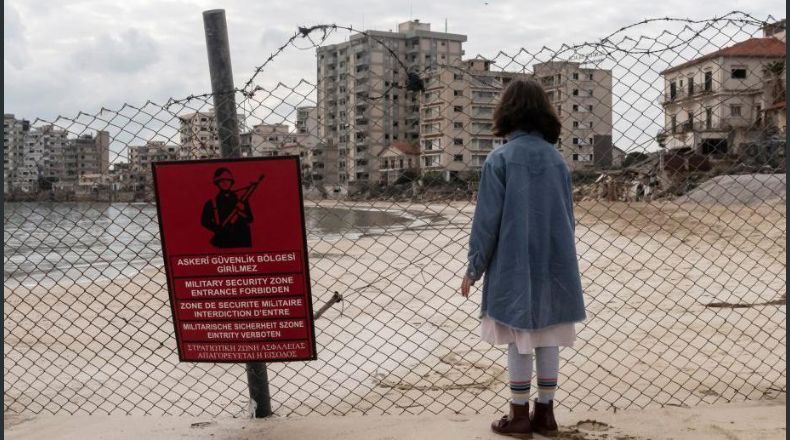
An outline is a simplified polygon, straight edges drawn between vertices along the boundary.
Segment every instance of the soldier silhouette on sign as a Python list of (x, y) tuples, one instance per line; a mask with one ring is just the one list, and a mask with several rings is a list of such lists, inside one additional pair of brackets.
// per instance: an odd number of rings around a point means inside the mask
[[(250, 223), (254, 220), (251, 208), (250, 210), (249, 198), (263, 178), (263, 176), (248, 186), (240, 189), (233, 189), (234, 179), (229, 169), (222, 167), (215, 171), (213, 181), (219, 190), (218, 194), (204, 204), (201, 219), (202, 226), (214, 233), (209, 243), (218, 248), (231, 248), (252, 247)], [(236, 192), (243, 192), (241, 197), (237, 196)]]

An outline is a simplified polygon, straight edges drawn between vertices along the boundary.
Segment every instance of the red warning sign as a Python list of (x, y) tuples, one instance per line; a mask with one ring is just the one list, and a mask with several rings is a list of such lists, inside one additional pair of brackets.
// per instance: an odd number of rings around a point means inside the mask
[(157, 162), (152, 165), (163, 252), (180, 360), (194, 362), (272, 362), (316, 359), (314, 329), (298, 156), (246, 159)]

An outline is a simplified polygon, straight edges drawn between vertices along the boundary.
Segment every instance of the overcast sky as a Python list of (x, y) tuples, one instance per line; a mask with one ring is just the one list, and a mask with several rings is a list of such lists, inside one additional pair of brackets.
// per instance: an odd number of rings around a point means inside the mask
[[(784, 16), (785, 2), (778, 0), (696, 2), (685, 0), (642, 1), (634, 2), (608, 0), (518, 1), (404, 1), (370, 2), (344, 0), (234, 1), (116, 1), (4, 0), (4, 112), (30, 119), (76, 114), (79, 110), (94, 114), (100, 107), (114, 108), (125, 102), (140, 104), (149, 99), (157, 102), (210, 90), (201, 11), (223, 7), (227, 12), (235, 82), (239, 87), (260, 63), (301, 25), (333, 23), (368, 29), (388, 30), (396, 28), (397, 23), (413, 18), (431, 23), (434, 30), (443, 30), (446, 18), (449, 32), (465, 34), (469, 37), (465, 47), (467, 57), (479, 54), (494, 56), (500, 49), (512, 54), (522, 47), (532, 50), (595, 40), (622, 27), (644, 19), (669, 16), (702, 19), (741, 9), (760, 19)], [(281, 81), (290, 84), (300, 77), (315, 82), (315, 51), (291, 48), (264, 72), (264, 85)], [(335, 36), (333, 42), (344, 40), (349, 34), (343, 30)]]

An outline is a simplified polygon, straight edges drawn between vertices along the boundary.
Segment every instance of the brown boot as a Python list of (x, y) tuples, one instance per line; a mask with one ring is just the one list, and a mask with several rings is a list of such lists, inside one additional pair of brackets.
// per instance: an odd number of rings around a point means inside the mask
[(544, 436), (555, 436), (559, 433), (557, 424), (553, 412), (553, 399), (547, 403), (541, 403), (535, 400), (534, 405), (534, 409), (530, 417), (531, 426), (534, 432), (538, 433)]
[(521, 405), (510, 403), (510, 414), (492, 422), (491, 429), (497, 433), (514, 437), (527, 439), (532, 437), (532, 432), (529, 415), (529, 403)]

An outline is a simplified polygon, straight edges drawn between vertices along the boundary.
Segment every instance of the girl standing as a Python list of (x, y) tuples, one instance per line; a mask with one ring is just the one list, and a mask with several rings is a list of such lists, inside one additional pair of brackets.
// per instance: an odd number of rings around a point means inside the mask
[[(558, 428), (552, 411), (559, 366), (559, 346), (573, 346), (576, 335), (574, 324), (586, 319), (574, 237), (575, 226), (570, 174), (565, 161), (554, 145), (558, 140), (561, 124), (545, 92), (536, 82), (529, 80), (513, 80), (503, 93), (494, 114), (494, 135), (506, 137), (507, 141), (502, 147), (490, 153), (483, 166), (470, 240), (469, 263), (460, 292), (467, 298), (471, 286), (485, 274), (481, 306), (481, 339), (496, 345), (507, 344), (511, 400), (509, 414), (493, 422), (491, 428), (498, 433), (528, 438), (533, 431), (545, 435), (557, 434)], [(533, 350), (536, 362), (538, 395), (531, 415), (528, 408), (533, 364)]]

